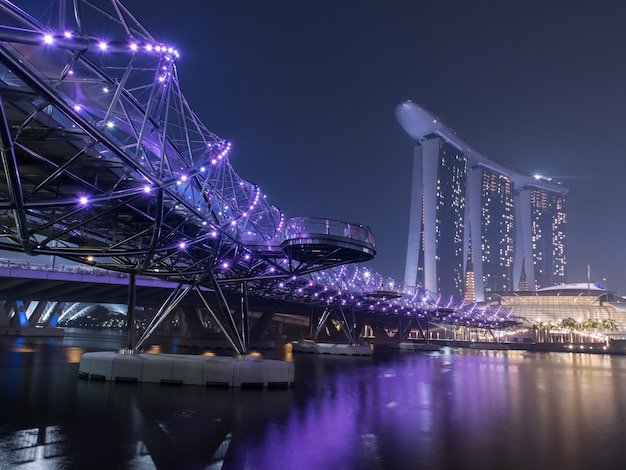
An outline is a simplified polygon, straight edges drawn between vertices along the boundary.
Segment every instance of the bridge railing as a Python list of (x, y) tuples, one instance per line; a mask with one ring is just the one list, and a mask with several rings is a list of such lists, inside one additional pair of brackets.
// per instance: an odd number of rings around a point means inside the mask
[(286, 225), (284, 231), (284, 239), (289, 240), (315, 234), (328, 235), (347, 238), (375, 246), (374, 232), (371, 229), (360, 224), (356, 224), (335, 220), (323, 218), (301, 217), (296, 217), (289, 220)]

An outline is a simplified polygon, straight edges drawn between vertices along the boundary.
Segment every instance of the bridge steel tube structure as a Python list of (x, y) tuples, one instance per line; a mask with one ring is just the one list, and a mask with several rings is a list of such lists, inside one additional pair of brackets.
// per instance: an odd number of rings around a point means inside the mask
[[(179, 286), (159, 312), (157, 327), (185, 295), (199, 295), (239, 355), (247, 352), (247, 312), (240, 312), (245, 321), (235, 322), (227, 298), (229, 293), (236, 295), (242, 310), (248, 307), (247, 297), (291, 300), (331, 308), (351, 307), (355, 313), (416, 316), (439, 312), (447, 321), (494, 327), (505, 325), (510, 319), (492, 310), (456, 309), (435, 294), (395, 285), (356, 264), (373, 258), (376, 253), (373, 231), (364, 225), (326, 219), (299, 217), (289, 219), (266, 199), (258, 186), (239, 177), (228, 160), (232, 145), (209, 130), (192, 110), (180, 88), (177, 66), (181, 53), (172, 45), (156, 40), (118, 0), (58, 0), (31, 5), (28, 12), (8, 0), (0, 1), (0, 250), (58, 257), (110, 271), (174, 281)], [(140, 347), (149, 339), (145, 335), (139, 341)]]

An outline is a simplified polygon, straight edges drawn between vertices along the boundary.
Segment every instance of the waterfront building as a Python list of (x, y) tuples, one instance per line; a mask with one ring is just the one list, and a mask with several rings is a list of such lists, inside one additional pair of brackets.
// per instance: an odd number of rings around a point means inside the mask
[(548, 178), (523, 175), (492, 160), (475, 150), (433, 114), (409, 100), (396, 106), (396, 117), (406, 132), (417, 141), (414, 151), (413, 178), (405, 276), (404, 283), (449, 295), (484, 301), (486, 292), (503, 292), (519, 290), (525, 286), (532, 290), (566, 282), (565, 230), (566, 224), (566, 196), (568, 189)]
[(553, 335), (565, 334), (566, 330), (592, 332), (621, 337), (626, 331), (626, 300), (614, 292), (609, 291), (603, 286), (597, 283), (566, 284), (530, 291), (487, 293), (487, 301), (510, 311), (511, 315), (519, 319), (523, 327), (552, 332)]

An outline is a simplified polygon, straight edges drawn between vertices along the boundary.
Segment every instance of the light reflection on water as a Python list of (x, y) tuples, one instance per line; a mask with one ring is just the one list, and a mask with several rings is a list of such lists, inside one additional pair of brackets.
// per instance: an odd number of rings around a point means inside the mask
[(292, 354), (287, 348), (265, 356), (290, 356), (295, 365), (296, 385), (292, 390), (236, 390), (85, 381), (77, 379), (76, 355), (86, 350), (73, 342), (36, 343), (15, 348), (15, 342), (0, 341), (0, 462), (9, 462), (11, 468), (161, 468), (268, 469), (280, 468), (369, 469), (403, 468), (464, 469), (623, 468), (626, 461), (621, 442), (626, 432), (626, 357), (561, 353), (531, 353), (516, 351), (484, 351), (445, 349), (438, 353), (375, 352), (374, 357), (338, 357)]

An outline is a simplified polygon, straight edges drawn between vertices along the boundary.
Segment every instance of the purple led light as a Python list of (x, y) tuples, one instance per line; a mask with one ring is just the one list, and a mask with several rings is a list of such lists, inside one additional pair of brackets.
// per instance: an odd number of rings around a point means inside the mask
[(99, 42), (98, 46), (101, 51), (105, 51), (106, 50), (108, 46), (106, 42), (102, 41), (100, 42)]
[(229, 267), (229, 263), (225, 261), (222, 263), (222, 267), (226, 269), (227, 268)]
[(54, 40), (52, 35), (50, 34), (45, 34), (43, 38), (44, 43), (49, 45), (53, 44)]
[(186, 244), (184, 241), (182, 242), (180, 242), (179, 245), (178, 245), (180, 249), (185, 249), (187, 245)]
[(69, 39), (72, 38), (72, 33), (69, 31), (65, 31), (64, 33), (64, 37)]
[(138, 46), (137, 43), (131, 43), (130, 45), (130, 49), (134, 52), (135, 52), (138, 50)]
[(146, 185), (143, 189), (144, 193), (150, 193), (151, 191), (151, 187)]
[(85, 196), (81, 196), (79, 200), (80, 204), (84, 206), (88, 204), (88, 198)]

